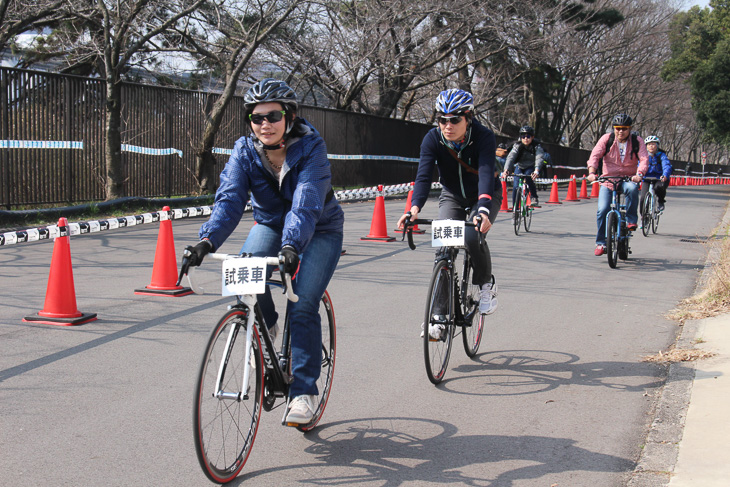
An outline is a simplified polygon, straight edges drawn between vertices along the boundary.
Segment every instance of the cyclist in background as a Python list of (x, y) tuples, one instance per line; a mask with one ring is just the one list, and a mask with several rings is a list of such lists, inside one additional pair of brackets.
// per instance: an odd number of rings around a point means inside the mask
[[(623, 182), (615, 188), (626, 195), (627, 217), (627, 230), (634, 231), (638, 226), (638, 185), (648, 170), (648, 153), (643, 140), (637, 135), (630, 133), (633, 121), (626, 113), (616, 114), (612, 121), (613, 131), (602, 136), (592, 151), (587, 164), (589, 173), (587, 180), (593, 183), (597, 178), (598, 166), (603, 160), (601, 177), (616, 177), (631, 176), (631, 181)], [(612, 185), (604, 182), (601, 186), (598, 201), (596, 246), (594, 255), (599, 256), (606, 253), (606, 217), (612, 202)]]
[[(654, 187), (658, 200), (658, 210), (663, 211), (665, 207), (665, 199), (670, 177), (673, 169), (670, 161), (666, 153), (659, 148), (660, 140), (656, 135), (651, 135), (644, 139), (649, 157), (649, 165), (645, 177), (650, 178), (657, 178), (661, 180), (654, 183)], [(649, 190), (649, 184), (643, 184), (641, 190), (639, 202), (643, 202), (645, 196)], [(644, 209), (640, 207), (640, 212), (643, 214)]]
[(473, 283), (481, 287), (479, 311), (483, 314), (492, 314), (498, 306), (497, 287), (492, 271), (491, 255), (487, 244), (480, 245), (477, 232), (488, 233), (502, 204), (501, 186), (495, 170), (496, 139), (494, 133), (474, 118), (474, 104), (472, 94), (460, 89), (449, 89), (440, 93), (436, 99), (437, 126), (427, 133), (421, 144), (420, 159), (413, 191), (410, 210), (399, 219), (397, 228), (402, 229), (408, 215), (415, 221), (426, 202), (431, 188), (431, 179), (435, 164), (438, 169), (442, 190), (439, 200), (439, 219), (464, 220), (467, 216), (464, 208), (471, 208), (469, 218), (477, 225), (477, 216), (482, 218), (475, 231), (466, 231), (465, 244), (472, 258), (473, 274)]
[(506, 161), (506, 157), (509, 152), (507, 145), (504, 143), (499, 143), (496, 150), (495, 166), (495, 170), (499, 175), (503, 172)]
[[(529, 126), (523, 126), (519, 131), (520, 139), (513, 146), (507, 158), (502, 176), (505, 180), (514, 167), (514, 175), (531, 175), (531, 178), (524, 179), (528, 186), (530, 193), (533, 207), (539, 207), (539, 201), (536, 186), (534, 180), (538, 177), (543, 164), (544, 155), (544, 151), (541, 145), (534, 138), (535, 133), (533, 128)], [(519, 178), (513, 178), (513, 208), (518, 196)]]
[[(344, 215), (331, 187), (331, 172), (324, 140), (310, 123), (296, 116), (298, 106), (296, 94), (285, 82), (268, 78), (253, 85), (244, 96), (246, 119), (250, 121), (251, 136), (236, 140), (233, 152), (221, 174), (213, 211), (210, 218), (199, 230), (200, 242), (191, 249), (190, 265), (198, 266), (206, 254), (219, 248), (235, 229), (249, 200), (253, 207), (253, 216), (256, 223), (251, 229), (241, 251), (259, 256), (279, 255), (286, 273), (297, 276), (292, 282), (293, 290), (299, 297), (298, 303), (289, 302), (289, 311), (292, 349), (290, 399), (286, 423), (307, 424), (313, 416), (314, 399), (319, 394), (316, 383), (321, 370), (321, 327), (319, 309), (320, 301), (335, 270), (342, 248)], [(258, 298), (267, 325), (274, 333), (277, 316), (268, 288), (266, 293)]]

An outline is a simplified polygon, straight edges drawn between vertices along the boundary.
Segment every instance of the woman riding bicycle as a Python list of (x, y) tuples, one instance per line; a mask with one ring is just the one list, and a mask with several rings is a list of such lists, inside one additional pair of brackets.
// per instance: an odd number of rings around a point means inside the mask
[[(251, 229), (241, 251), (256, 256), (278, 255), (283, 262), (284, 271), (297, 277), (293, 280), (293, 290), (300, 297), (297, 303), (289, 303), (292, 358), (291, 369), (293, 381), (290, 387), (290, 408), (286, 418), (287, 423), (306, 424), (312, 419), (314, 399), (319, 393), (316, 384), (321, 368), (321, 330), (319, 304), (336, 267), (342, 250), (344, 215), (331, 186), (331, 172), (324, 141), (314, 127), (305, 120), (295, 116), (298, 106), (296, 94), (285, 82), (268, 78), (253, 85), (243, 99), (252, 134), (236, 141), (232, 154), (221, 174), (213, 211), (208, 222), (204, 223), (199, 232), (200, 242), (192, 250), (191, 265), (199, 265), (206, 254), (219, 248), (235, 229), (250, 198), (255, 224)], [(269, 291), (258, 300), (269, 330), (275, 330), (277, 314)]]
[[(532, 178), (526, 178), (525, 181), (529, 189), (532, 200), (532, 206), (539, 207), (539, 201), (536, 186), (534, 180), (539, 176), (544, 160), (544, 151), (540, 143), (536, 141), (534, 137), (535, 131), (531, 126), (523, 126), (519, 131), (520, 140), (515, 143), (507, 157), (502, 178), (506, 179), (513, 167), (515, 175), (530, 175)], [(518, 178), (514, 178), (513, 185), (513, 208), (518, 197), (518, 191), (519, 183)]]
[[(666, 195), (669, 179), (673, 169), (670, 161), (666, 153), (659, 148), (660, 140), (656, 135), (650, 135), (645, 140), (645, 142), (649, 157), (649, 167), (644, 177), (660, 179), (654, 183), (654, 188), (658, 201), (658, 211), (663, 211), (664, 209)], [(643, 202), (645, 197), (649, 190), (649, 184), (643, 184), (641, 189), (640, 198), (640, 202)], [(640, 210), (643, 215), (643, 207)]]
[[(648, 166), (648, 154), (643, 140), (639, 137), (631, 134), (632, 118), (626, 114), (616, 114), (613, 120), (613, 133), (603, 135), (593, 149), (587, 164), (589, 173), (587, 179), (590, 183), (596, 180), (599, 164), (603, 160), (602, 177), (617, 177), (630, 176), (632, 180), (618, 184), (616, 190), (621, 191), (626, 195), (627, 217), (627, 230), (632, 231), (638, 227), (638, 185), (646, 173)], [(596, 247), (594, 255), (599, 256), (606, 253), (606, 217), (612, 201), (612, 192), (613, 186), (607, 182), (601, 184), (598, 201)]]
[[(442, 190), (439, 200), (439, 219), (465, 220), (466, 216), (465, 208), (471, 208), (469, 218), (477, 225), (477, 217), (482, 217), (477, 230), (482, 233), (487, 233), (495, 220), (502, 201), (501, 186), (495, 167), (496, 139), (494, 133), (473, 117), (473, 94), (459, 89), (450, 89), (440, 93), (436, 101), (436, 107), (438, 126), (429, 131), (421, 144), (420, 159), (409, 211), (400, 218), (397, 225), (400, 230), (409, 214), (414, 221), (426, 202), (429, 195), (434, 165), (438, 168)], [(477, 231), (468, 231), (465, 236), (465, 244), (471, 256), (473, 265), (473, 283), (480, 286), (480, 313), (491, 314), (497, 309), (497, 287), (492, 274), (491, 256), (486, 241), (480, 245)]]

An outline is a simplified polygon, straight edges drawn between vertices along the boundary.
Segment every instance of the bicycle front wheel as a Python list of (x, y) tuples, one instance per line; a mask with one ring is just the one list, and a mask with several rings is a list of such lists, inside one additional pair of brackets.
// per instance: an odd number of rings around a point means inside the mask
[(519, 235), (520, 228), (521, 222), (521, 213), (522, 215), (521, 206), (521, 199), (517, 197), (513, 210), (513, 221), (514, 231), (515, 235)]
[[(226, 483), (234, 479), (244, 466), (251, 451), (256, 435), (262, 408), (263, 394), (263, 372), (260, 337), (254, 328), (248, 365), (245, 358), (246, 348), (246, 311), (234, 307), (224, 315), (212, 332), (201, 364), (195, 390), (193, 414), (193, 429), (197, 457), (206, 476), (213, 482)], [(246, 365), (248, 369), (248, 389), (241, 391)]]
[(617, 214), (613, 211), (608, 213), (606, 230), (607, 242), (606, 240), (607, 248), (607, 254), (609, 266), (612, 268), (616, 268), (618, 257), (619, 246), (618, 243), (619, 238), (618, 219)]
[(322, 355), (321, 359), (322, 367), (317, 385), (319, 391), (318, 402), (316, 405), (313, 417), (309, 423), (298, 425), (297, 429), (304, 432), (312, 430), (317, 425), (323, 414), (331, 391), (336, 357), (336, 329), (334, 312), (329, 294), (325, 291), (320, 304), (320, 315), (322, 335)]
[(642, 214), (642, 232), (645, 237), (649, 235), (650, 229), (652, 225), (653, 207), (653, 203), (651, 193), (647, 192), (641, 204)]
[(524, 227), (526, 232), (530, 231), (533, 208), (529, 207), (530, 206), (525, 206), (524, 211)]
[(652, 223), (652, 233), (656, 234), (658, 229), (660, 216), (661, 216), (661, 212), (659, 211), (657, 206), (656, 199), (654, 202), (652, 216), (653, 214)]
[(485, 315), (482, 315), (479, 310), (480, 294), (480, 286), (472, 283), (472, 271), (470, 259), (467, 252), (462, 252), (461, 264), (457, 268), (462, 268), (462, 273), (460, 295), (460, 302), (463, 316), (462, 335), (464, 348), (467, 355), (471, 358), (475, 357), (479, 348), (482, 337)]
[(451, 319), (453, 304), (453, 274), (446, 259), (441, 259), (435, 264), (430, 284), (423, 329), (425, 368), (429, 379), (434, 384), (440, 383), (443, 379), (449, 359), (453, 340), (454, 328)]

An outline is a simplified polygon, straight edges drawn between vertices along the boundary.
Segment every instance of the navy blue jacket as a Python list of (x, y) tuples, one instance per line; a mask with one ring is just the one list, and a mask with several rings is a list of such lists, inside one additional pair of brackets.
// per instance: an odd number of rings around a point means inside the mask
[(242, 137), (235, 144), (233, 152), (220, 176), (220, 185), (216, 194), (214, 208), (209, 221), (202, 225), (198, 235), (201, 239), (208, 238), (217, 250), (237, 226), (250, 196), (255, 222), (282, 229), (282, 246), (291, 245), (299, 254), (305, 250), (315, 231), (343, 232), (344, 214), (337, 200), (333, 195), (331, 184), (331, 170), (324, 141), (316, 130), (305, 119), (297, 118), (296, 123), (305, 124), (301, 128), (307, 133), (287, 147), (286, 164), (289, 169), (285, 174), (279, 190), (279, 183), (263, 165), (252, 137)]
[(453, 194), (469, 200), (478, 200), (478, 207), (484, 207), (491, 211), (491, 203), (492, 195), (495, 190), (495, 165), (496, 139), (494, 133), (475, 119), (472, 119), (472, 131), (469, 143), (461, 150), (460, 159), (479, 173), (473, 173), (465, 169), (451, 154), (441, 139), (440, 131), (438, 127), (431, 129), (425, 136), (421, 146), (420, 160), (412, 196), (412, 205), (422, 209), (429, 195), (434, 165), (439, 169), (439, 180), (443, 187)]

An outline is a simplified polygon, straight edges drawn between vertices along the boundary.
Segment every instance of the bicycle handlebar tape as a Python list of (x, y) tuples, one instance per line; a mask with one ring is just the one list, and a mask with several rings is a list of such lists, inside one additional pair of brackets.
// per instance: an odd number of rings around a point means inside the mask
[(549, 204), (562, 204), (559, 199), (559, 192), (558, 188), (557, 175), (555, 175), (553, 181), (551, 189), (551, 193), (549, 201), (546, 202)]
[(587, 182), (585, 177), (583, 177), (582, 180), (581, 184), (581, 188), (579, 196), (579, 199), (589, 199), (589, 197), (587, 193)]
[[(412, 198), (414, 182), (409, 183), (411, 188), (408, 193), (404, 213), (408, 213), (410, 211), (412, 204)], [(411, 232), (419, 234), (424, 234), (425, 230), (420, 229), (417, 224), (413, 226)], [(395, 232), (401, 233), (405, 230), (395, 229)]]
[(26, 316), (22, 321), (65, 326), (77, 325), (97, 320), (97, 313), (81, 313), (77, 307), (70, 249), (68, 223), (66, 218), (60, 218), (57, 225), (58, 235), (55, 239), (44, 306), (42, 310), (34, 315)]
[(193, 293), (192, 289), (177, 285), (178, 273), (171, 218), (170, 208), (166, 205), (160, 213), (160, 225), (152, 274), (151, 283), (143, 288), (135, 289), (134, 294), (173, 297), (179, 297), (188, 295)]
[(378, 194), (376, 197), (370, 232), (367, 236), (361, 238), (361, 240), (373, 240), (390, 242), (395, 240), (395, 237), (387, 236), (387, 226), (383, 190), (383, 186), (378, 184)]
[(507, 187), (506, 178), (501, 181), (502, 185), (502, 202), (501, 206), (500, 211), (505, 212), (511, 212), (512, 210), (508, 205), (508, 198)]
[(574, 202), (575, 201), (581, 201), (577, 197), (577, 188), (575, 179), (575, 175), (571, 175), (568, 188), (567, 196), (564, 201)]

